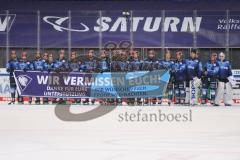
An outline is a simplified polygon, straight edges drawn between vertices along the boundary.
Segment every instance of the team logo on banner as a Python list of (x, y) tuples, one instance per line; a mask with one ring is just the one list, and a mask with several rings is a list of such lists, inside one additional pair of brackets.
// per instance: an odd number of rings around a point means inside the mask
[(22, 91), (20, 93), (25, 90), (25, 88), (29, 85), (32, 80), (33, 79), (26, 75), (21, 75), (16, 78), (17, 79), (17, 83), (19, 87), (19, 89)]

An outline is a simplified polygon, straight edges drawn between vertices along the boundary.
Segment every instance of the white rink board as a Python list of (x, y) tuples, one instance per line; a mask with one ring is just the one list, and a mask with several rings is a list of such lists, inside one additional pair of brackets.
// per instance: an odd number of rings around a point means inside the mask
[[(86, 122), (65, 122), (58, 119), (54, 114), (54, 106), (2, 106), (0, 108), (0, 159), (3, 160), (42, 160), (46, 159), (53, 160), (73, 159), (102, 160), (194, 160), (240, 160), (240, 107), (169, 107), (163, 106), (159, 107), (155, 106), (149, 107), (119, 107), (112, 112), (100, 118)], [(160, 110), (165, 113), (183, 113), (192, 110), (192, 122), (171, 122), (119, 122), (118, 115), (127, 111), (130, 113), (135, 113), (141, 108), (143, 113), (147, 113)], [(75, 107), (71, 110), (75, 112), (83, 112), (83, 110), (90, 110), (92, 107), (84, 106), (79, 107)]]

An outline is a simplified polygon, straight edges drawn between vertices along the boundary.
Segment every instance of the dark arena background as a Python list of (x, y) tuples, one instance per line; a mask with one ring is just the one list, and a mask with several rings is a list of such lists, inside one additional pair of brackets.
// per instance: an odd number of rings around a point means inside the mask
[(86, 160), (235, 160), (240, 159), (240, 45), (240, 1), (234, 0), (81, 0), (0, 0), (0, 160), (73, 160), (77, 159)]

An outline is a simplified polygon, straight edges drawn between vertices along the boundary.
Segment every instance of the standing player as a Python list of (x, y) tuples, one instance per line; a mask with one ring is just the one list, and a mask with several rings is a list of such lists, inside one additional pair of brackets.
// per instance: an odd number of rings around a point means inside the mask
[[(22, 52), (21, 57), (20, 61), (19, 59), (18, 70), (26, 71), (25, 72), (31, 69), (31, 65), (30, 67), (31, 63), (27, 60), (27, 52)], [(25, 103), (24, 102), (23, 97), (19, 96), (18, 102), (21, 104)], [(29, 103), (30, 105), (32, 100), (31, 97), (29, 97)]]
[(14, 73), (14, 71), (18, 69), (18, 64), (19, 62), (17, 58), (16, 51), (14, 50), (11, 51), (10, 59), (6, 65), (6, 69), (9, 74), (10, 81), (11, 101), (9, 104), (14, 104), (15, 102), (16, 86), (16, 84), (13, 73)]
[[(149, 50), (148, 53), (148, 57), (143, 61), (142, 66), (142, 70), (147, 71), (152, 71), (156, 69), (158, 69), (159, 65), (158, 67), (158, 61), (156, 60), (156, 56), (155, 56), (156, 54), (154, 50)], [(145, 98), (145, 100), (144, 104), (147, 105), (149, 104), (149, 100), (152, 100), (152, 103), (155, 104), (156, 104), (156, 98), (151, 99), (147, 98)]]
[[(84, 67), (83, 71), (89, 73), (95, 73), (97, 70), (97, 62), (95, 58), (94, 57), (94, 50), (89, 50), (87, 55), (87, 59), (84, 63)], [(89, 104), (89, 98), (86, 98), (83, 102), (83, 104)], [(95, 99), (92, 99), (91, 102), (93, 104), (95, 103)]]
[(215, 106), (219, 106), (222, 98), (223, 97), (224, 102), (225, 106), (231, 106), (232, 98), (232, 85), (234, 80), (233, 80), (232, 76), (231, 65), (229, 61), (225, 59), (225, 55), (222, 51), (219, 55), (219, 61), (217, 62), (219, 66), (218, 79), (219, 80), (217, 90), (215, 101)]
[(197, 51), (195, 50), (191, 50), (190, 57), (190, 58), (186, 60), (187, 66), (187, 82), (186, 87), (187, 85), (186, 92), (186, 102), (187, 104), (196, 105), (198, 102), (198, 95), (199, 87), (201, 82), (200, 77), (201, 79), (202, 69), (202, 64), (197, 58)]
[[(41, 56), (40, 52), (37, 52), (35, 55), (35, 60), (32, 61), (31, 66), (31, 70), (38, 71), (44, 71), (45, 62), (46, 61), (42, 59)], [(36, 97), (35, 104), (40, 104), (40, 97)]]
[[(110, 70), (110, 65), (109, 58), (108, 58), (105, 50), (101, 50), (100, 53), (100, 59), (97, 63), (97, 68), (98, 72), (102, 73), (107, 72), (111, 71)], [(101, 104), (104, 103), (111, 101), (109, 99), (106, 101), (102, 99), (100, 101)]]
[[(69, 67), (66, 59), (65, 58), (65, 50), (63, 49), (62, 48), (59, 52), (59, 57), (56, 61), (55, 59), (54, 66), (54, 71), (58, 73), (61, 72), (68, 71), (69, 69)], [(60, 104), (64, 104), (66, 103), (66, 99), (60, 98), (58, 102)], [(57, 103), (55, 97), (53, 100), (53, 103)]]
[[(138, 56), (139, 56), (137, 51), (132, 51), (131, 54), (129, 61), (128, 67), (128, 71), (133, 72), (142, 70), (141, 69), (142, 62), (139, 60)], [(135, 101), (135, 98), (129, 98), (128, 100), (128, 104), (131, 105), (133, 105)], [(136, 99), (137, 105), (141, 105), (142, 103), (141, 98), (138, 98)]]
[[(168, 84), (167, 87), (166, 93), (168, 101), (169, 106), (170, 105), (172, 101), (173, 97), (173, 79), (172, 70), (174, 63), (171, 59), (171, 52), (168, 50), (167, 50), (164, 55), (164, 59), (159, 61), (159, 67), (165, 69), (169, 70), (170, 75), (170, 79)], [(159, 100), (158, 104), (161, 104), (162, 102), (162, 97), (160, 97)]]
[[(217, 86), (217, 81), (219, 69), (219, 66), (217, 62), (217, 55), (216, 53), (212, 53), (210, 59), (205, 65), (203, 68), (202, 83), (202, 99), (201, 103), (204, 104), (206, 104), (207, 100), (210, 100), (211, 104), (213, 104), (215, 99), (216, 92)], [(208, 91), (210, 92), (208, 95)]]
[(177, 60), (175, 62), (173, 66), (173, 69), (174, 85), (175, 96), (176, 100), (176, 104), (185, 104), (186, 92), (185, 93), (186, 88), (187, 72), (187, 65), (185, 60), (183, 60), (183, 53), (181, 51), (177, 51), (179, 52), (176, 52), (176, 56)]
[[(54, 66), (53, 62), (53, 58), (52, 54), (48, 54), (46, 51), (42, 56), (43, 61), (45, 61), (44, 65), (44, 69), (42, 70), (49, 72), (53, 71), (53, 64)], [(49, 102), (49, 98), (45, 97), (43, 97), (43, 104), (48, 104)]]
[[(68, 63), (69, 67), (69, 70), (72, 72), (78, 72), (80, 71), (81, 61), (80, 63), (77, 59), (77, 54), (74, 50), (71, 54), (70, 59)], [(74, 99), (73, 103), (81, 104), (79, 103), (81, 103), (81, 99), (79, 98), (75, 98), (77, 99)]]

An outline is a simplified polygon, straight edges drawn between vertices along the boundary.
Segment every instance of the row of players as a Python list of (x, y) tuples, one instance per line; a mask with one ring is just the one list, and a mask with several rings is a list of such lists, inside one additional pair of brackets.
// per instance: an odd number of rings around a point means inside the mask
[[(100, 51), (100, 57), (96, 58), (94, 55), (94, 50), (89, 50), (86, 59), (83, 61), (78, 59), (76, 51), (72, 52), (69, 61), (65, 57), (65, 50), (61, 49), (59, 52), (59, 59), (53, 60), (52, 54), (44, 53), (42, 57), (40, 53), (36, 53), (34, 61), (29, 61), (28, 58), (27, 52), (22, 52), (20, 60), (18, 59), (15, 51), (11, 51), (11, 58), (6, 67), (8, 72), (10, 73), (10, 78), (11, 94), (12, 100), (10, 104), (15, 102), (16, 84), (13, 75), (14, 70), (22, 70), (26, 71), (30, 70), (41, 71), (50, 71), (60, 72), (64, 71), (83, 72), (91, 73), (98, 72), (106, 72), (110, 71), (114, 72), (119, 71), (132, 71), (166, 69), (170, 70), (171, 77), (167, 88), (166, 95), (169, 105), (174, 98), (176, 104), (197, 104), (200, 91), (199, 85), (202, 84), (201, 93), (201, 101), (204, 105), (209, 100), (214, 105), (218, 106), (223, 95), (224, 97), (224, 105), (231, 105), (231, 101), (232, 99), (231, 94), (225, 94), (223, 92), (232, 93), (232, 87), (231, 83), (233, 82), (230, 62), (225, 59), (225, 53), (220, 53), (218, 58), (217, 53), (212, 53), (208, 62), (203, 66), (198, 58), (198, 54), (196, 50), (191, 50), (190, 56), (188, 59), (184, 59), (182, 51), (176, 51), (176, 60), (171, 60), (171, 53), (168, 49), (164, 55), (164, 59), (159, 60), (156, 58), (156, 54), (154, 50), (149, 50), (146, 59), (142, 60), (139, 59), (139, 55), (137, 51), (133, 50), (129, 52), (122, 50), (115, 51), (111, 57), (108, 54), (105, 50)], [(150, 99), (148, 98), (144, 99), (144, 103), (147, 104), (150, 102), (154, 103), (162, 103), (162, 97)], [(141, 104), (143, 100), (139, 99), (126, 99), (129, 104), (137, 103)], [(18, 96), (18, 102), (23, 104), (23, 98)], [(37, 97), (35, 103), (40, 105), (40, 97)], [(47, 98), (43, 98), (44, 103), (48, 103), (49, 99)], [(65, 100), (61, 99), (60, 98), (59, 103), (65, 103)], [(81, 99), (77, 99), (73, 102), (80, 103)], [(110, 103), (114, 103), (113, 98), (107, 102)], [(89, 103), (89, 99), (85, 99), (84, 103)], [(29, 103), (32, 103), (32, 98), (29, 98)], [(122, 100), (115, 100), (120, 104)], [(53, 103), (55, 103), (57, 99), (53, 99)], [(91, 103), (95, 103), (93, 99)]]

